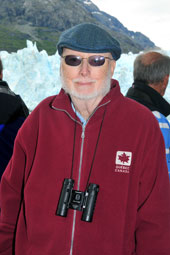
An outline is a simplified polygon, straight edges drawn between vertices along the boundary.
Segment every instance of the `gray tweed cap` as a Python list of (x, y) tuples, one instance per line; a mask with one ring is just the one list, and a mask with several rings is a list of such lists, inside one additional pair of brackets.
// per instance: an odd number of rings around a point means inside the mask
[(93, 53), (104, 53), (109, 52), (111, 53), (114, 60), (118, 60), (119, 59), (121, 54), (121, 50), (119, 42), (110, 35), (107, 31), (100, 27), (94, 24), (90, 23), (82, 23), (64, 31), (60, 36), (57, 46), (58, 52), (61, 57), (63, 50), (63, 48), (67, 48), (78, 51), (82, 52)]

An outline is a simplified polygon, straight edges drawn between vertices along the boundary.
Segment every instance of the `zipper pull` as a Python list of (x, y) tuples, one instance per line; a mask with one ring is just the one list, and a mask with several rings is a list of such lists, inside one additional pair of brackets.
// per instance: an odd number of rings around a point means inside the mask
[(81, 138), (84, 139), (85, 137), (85, 126), (83, 124), (82, 128), (83, 130), (82, 131)]

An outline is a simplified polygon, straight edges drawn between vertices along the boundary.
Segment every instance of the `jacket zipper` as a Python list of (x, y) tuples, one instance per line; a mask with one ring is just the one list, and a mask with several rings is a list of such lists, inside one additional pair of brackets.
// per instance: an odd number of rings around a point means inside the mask
[[(80, 157), (79, 172), (77, 188), (79, 190), (80, 185), (81, 173), (82, 161), (83, 155), (83, 151), (85, 135), (85, 127), (87, 127), (83, 125), (78, 121), (73, 118), (72, 117), (66, 110), (57, 108), (53, 106), (52, 107), (53, 109), (66, 112), (72, 120), (77, 121), (82, 127), (82, 132), (81, 137), (82, 139), (80, 153)], [(70, 255), (73, 255), (73, 250), (74, 240), (75, 230), (76, 214), (76, 210), (74, 210), (73, 217), (73, 223), (72, 227), (71, 242), (70, 251)], [(87, 119), (86, 126), (87, 124), (90, 119), (94, 114), (97, 110), (98, 109), (111, 102), (110, 101), (110, 100), (96, 108), (92, 115)]]
[[(82, 126), (82, 132), (81, 136), (82, 140), (81, 144), (80, 157), (79, 172), (78, 181), (77, 188), (79, 191), (80, 186), (81, 172), (82, 165), (83, 151), (84, 146), (85, 132), (85, 126)], [(73, 249), (74, 237), (75, 229), (76, 215), (77, 211), (75, 210), (74, 209), (73, 220), (72, 231), (71, 240), (70, 255), (73, 255)]]

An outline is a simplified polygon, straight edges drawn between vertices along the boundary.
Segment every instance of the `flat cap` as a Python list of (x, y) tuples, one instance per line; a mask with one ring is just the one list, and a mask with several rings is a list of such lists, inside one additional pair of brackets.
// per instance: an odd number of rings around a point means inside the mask
[(80, 24), (75, 26), (69, 29), (64, 31), (60, 36), (57, 46), (58, 52), (61, 57), (63, 50), (63, 48), (67, 48), (78, 51), (82, 52), (93, 53), (104, 53), (109, 52), (111, 53), (114, 60), (118, 60), (119, 59), (121, 54), (121, 50), (119, 42), (111, 36), (111, 34), (102, 28), (94, 24), (90, 23), (82, 23)]

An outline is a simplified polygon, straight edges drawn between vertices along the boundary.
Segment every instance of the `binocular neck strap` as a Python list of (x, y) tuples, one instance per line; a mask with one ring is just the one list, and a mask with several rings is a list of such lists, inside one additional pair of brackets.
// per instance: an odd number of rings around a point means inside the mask
[[(88, 187), (90, 178), (92, 171), (93, 166), (96, 154), (99, 141), (100, 137), (103, 124), (105, 116), (107, 106), (106, 104), (103, 115), (99, 129), (97, 140), (93, 156), (91, 165), (89, 174), (86, 186), (86, 190)], [(77, 120), (77, 114), (76, 116), (74, 130), (73, 150), (72, 159), (71, 174), (70, 178), (72, 179), (73, 175), (74, 160), (75, 154), (75, 146), (76, 136)]]

